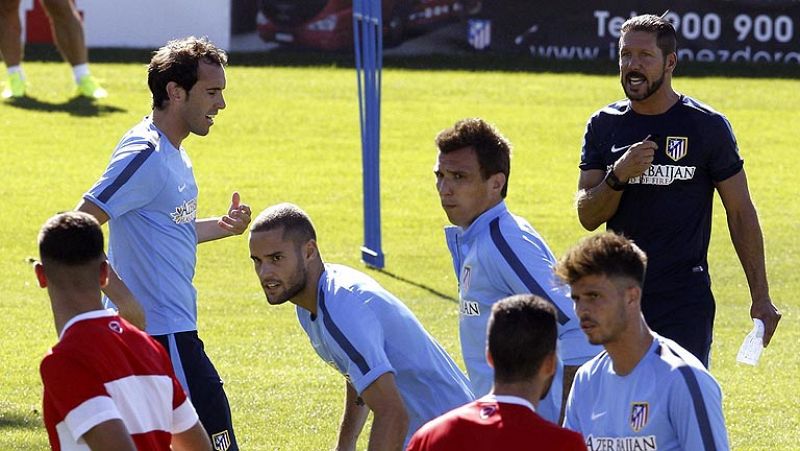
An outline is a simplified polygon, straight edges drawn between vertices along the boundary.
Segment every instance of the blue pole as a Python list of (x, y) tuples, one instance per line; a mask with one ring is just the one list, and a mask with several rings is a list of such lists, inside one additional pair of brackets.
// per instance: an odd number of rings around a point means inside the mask
[(364, 244), (361, 248), (363, 261), (368, 265), (380, 269), (384, 267), (384, 257), (381, 247), (379, 152), (380, 146), (380, 114), (382, 67), (382, 23), (381, 0), (353, 0), (353, 24), (355, 59), (359, 100), (359, 119), (361, 131), (363, 179), (364, 237)]

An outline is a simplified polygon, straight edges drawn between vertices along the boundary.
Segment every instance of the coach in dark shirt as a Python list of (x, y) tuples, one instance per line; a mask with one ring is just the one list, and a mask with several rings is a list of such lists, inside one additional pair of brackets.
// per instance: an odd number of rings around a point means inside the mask
[(743, 165), (730, 124), (724, 116), (698, 101), (673, 90), (670, 79), (677, 63), (675, 28), (667, 21), (651, 14), (630, 18), (621, 29), (619, 62), (621, 83), (627, 99), (609, 105), (594, 114), (587, 124), (581, 157), (577, 208), (581, 225), (592, 231), (605, 222), (609, 229), (633, 239), (650, 257), (644, 288), (642, 309), (647, 322), (654, 331), (675, 341), (694, 354), (707, 366), (711, 342), (715, 308), (707, 262), (714, 190), (718, 190), (726, 211), (732, 241), (745, 271), (752, 298), (751, 317), (761, 319), (765, 325), (764, 346), (769, 343), (781, 316), (770, 299), (766, 274), (763, 240), (757, 214), (750, 197)]

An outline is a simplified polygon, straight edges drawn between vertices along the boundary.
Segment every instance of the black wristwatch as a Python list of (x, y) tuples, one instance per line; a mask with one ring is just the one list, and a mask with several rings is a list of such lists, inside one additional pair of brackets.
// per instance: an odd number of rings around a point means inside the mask
[(607, 172), (605, 176), (604, 181), (612, 190), (619, 191), (623, 191), (629, 183), (623, 182), (617, 177), (612, 168), (610, 168)]

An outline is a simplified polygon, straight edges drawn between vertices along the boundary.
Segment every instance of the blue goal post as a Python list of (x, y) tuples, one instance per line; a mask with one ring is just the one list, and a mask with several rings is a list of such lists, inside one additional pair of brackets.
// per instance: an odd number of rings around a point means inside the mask
[(360, 126), (362, 150), (363, 180), (364, 242), (361, 248), (362, 261), (369, 266), (379, 269), (384, 268), (384, 256), (381, 245), (380, 194), (380, 182), (379, 159), (380, 154), (381, 92), (381, 81), (383, 42), (381, 0), (353, 0), (353, 24), (355, 61), (358, 89)]

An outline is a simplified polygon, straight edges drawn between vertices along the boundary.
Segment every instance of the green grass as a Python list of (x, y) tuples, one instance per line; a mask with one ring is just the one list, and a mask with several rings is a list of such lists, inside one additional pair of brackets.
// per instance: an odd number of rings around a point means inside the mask
[[(407, 303), (423, 323), (458, 361), (456, 305), (436, 292), (456, 297), (455, 279), (441, 230), (447, 221), (439, 206), (431, 170), (436, 154), (432, 139), (438, 131), (465, 116), (483, 116), (496, 124), (515, 145), (508, 204), (513, 211), (529, 219), (559, 256), (585, 232), (578, 224), (573, 204), (583, 127), (591, 112), (622, 95), (615, 76), (512, 72), (424, 71), (391, 69), (384, 72), (382, 151), (382, 220), (388, 274), (369, 272)], [(56, 340), (46, 292), (38, 288), (26, 257), (36, 255), (36, 234), (43, 221), (58, 210), (71, 209), (104, 168), (119, 136), (150, 110), (143, 64), (93, 64), (94, 73), (104, 80), (112, 96), (96, 105), (67, 101), (73, 90), (68, 68), (61, 63), (27, 63), (26, 69), (35, 101), (0, 105), (0, 326), (0, 449), (42, 449), (48, 445), (41, 418), (41, 385), (37, 367), (42, 356)], [(735, 364), (735, 353), (751, 324), (748, 316), (749, 296), (745, 279), (728, 237), (723, 210), (717, 200), (710, 259), (718, 310), (711, 368), (725, 392), (724, 408), (733, 449), (799, 449), (800, 360), (792, 343), (800, 341), (797, 298), (800, 257), (796, 175), (800, 169), (795, 126), (800, 120), (800, 82), (795, 79), (707, 78), (677, 78), (675, 87), (725, 112), (735, 128), (765, 235), (772, 297), (785, 315), (774, 340), (756, 369)], [(255, 212), (280, 201), (296, 202), (315, 220), (324, 259), (358, 267), (362, 235), (360, 147), (353, 70), (332, 68), (236, 67), (228, 69), (227, 110), (221, 113), (209, 137), (186, 140), (201, 191), (200, 215), (218, 215), (227, 208), (231, 192), (238, 189)], [(316, 357), (288, 305), (268, 307), (250, 265), (245, 237), (200, 245), (196, 282), (199, 292), (199, 327), (210, 354), (225, 380), (242, 449), (328, 450), (334, 445), (343, 396), (343, 379)]]

